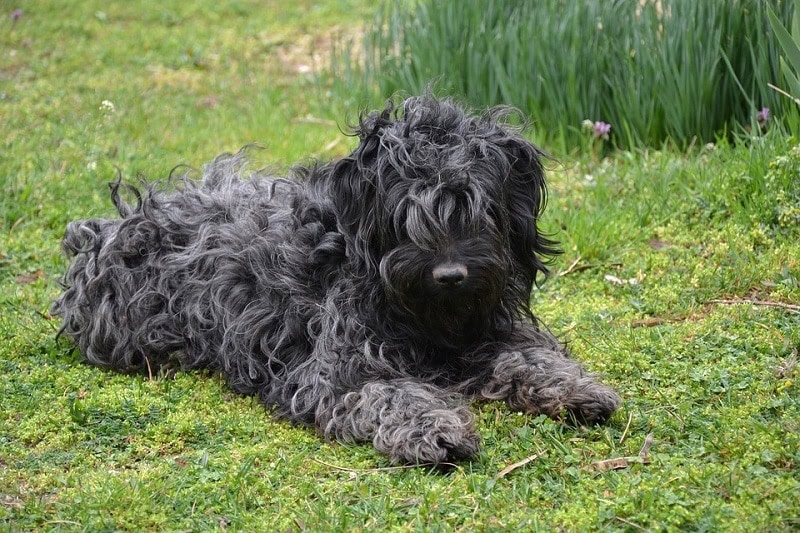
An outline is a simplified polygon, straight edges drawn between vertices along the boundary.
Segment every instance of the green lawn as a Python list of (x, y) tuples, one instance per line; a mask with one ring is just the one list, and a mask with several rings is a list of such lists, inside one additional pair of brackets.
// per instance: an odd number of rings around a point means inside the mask
[[(337, 34), (358, 31), (372, 9), (368, 0), (185, 2), (36, 1), (19, 3), (23, 14), (15, 21), (10, 16), (16, 5), (3, 2), (0, 14), (0, 470), (0, 529), (135, 530), (238, 530), (523, 529), (790, 530), (800, 527), (800, 308), (800, 153), (777, 132), (680, 154), (669, 152), (614, 153), (602, 161), (592, 154), (562, 155), (550, 163), (551, 198), (544, 224), (561, 239), (565, 252), (553, 266), (554, 275), (532, 297), (533, 308), (572, 348), (576, 356), (620, 391), (625, 403), (607, 426), (577, 429), (514, 412), (498, 402), (474, 406), (484, 446), (480, 456), (448, 472), (392, 467), (368, 445), (340, 445), (276, 419), (253, 399), (232, 395), (218, 376), (194, 373), (150, 380), (87, 368), (67, 342), (54, 339), (59, 323), (47, 314), (65, 264), (58, 247), (65, 223), (75, 218), (112, 213), (106, 184), (117, 176), (162, 178), (178, 163), (198, 164), (254, 141), (264, 146), (257, 156), (280, 172), (304, 157), (333, 158), (346, 153), (353, 141), (339, 132), (358, 115), (361, 106), (306, 70), (323, 62)], [(619, 469), (603, 470), (604, 460), (638, 456), (648, 434), (654, 439), (645, 460), (618, 461)], [(535, 454), (536, 458), (498, 478), (503, 469)]]

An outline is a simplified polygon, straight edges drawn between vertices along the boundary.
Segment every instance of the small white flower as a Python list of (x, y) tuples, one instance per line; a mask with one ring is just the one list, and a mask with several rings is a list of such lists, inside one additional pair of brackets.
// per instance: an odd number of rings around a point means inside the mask
[(101, 103), (99, 108), (102, 112), (110, 114), (115, 112), (116, 111), (115, 106), (112, 101), (107, 100), (103, 100)]
[(97, 162), (95, 161), (89, 161), (86, 166), (89, 171), (92, 171), (96, 170), (97, 166)]

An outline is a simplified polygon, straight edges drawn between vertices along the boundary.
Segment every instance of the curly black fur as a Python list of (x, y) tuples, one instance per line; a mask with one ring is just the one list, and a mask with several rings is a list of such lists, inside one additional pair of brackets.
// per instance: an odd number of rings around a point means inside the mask
[(537, 230), (537, 220), (546, 199), (541, 153), (503, 120), (509, 111), (499, 108), (474, 117), (449, 100), (422, 96), (362, 117), (356, 132), (361, 144), (348, 156), (332, 163), (296, 169), (290, 181), (247, 171), (245, 153), (222, 155), (204, 168), (201, 182), (184, 177), (175, 191), (150, 186), (133, 206), (121, 200), (119, 183), (112, 185), (112, 198), (121, 219), (87, 219), (69, 224), (62, 244), (72, 262), (52, 311), (63, 319), (62, 333), (72, 338), (90, 363), (127, 372), (177, 363), (184, 369), (208, 368), (222, 373), (236, 392), (255, 395), (291, 420), (317, 426), (325, 435), (345, 441), (370, 441), (395, 462), (436, 463), (473, 456), (480, 444), (465, 398), (503, 399), (515, 408), (556, 417), (570, 413), (585, 423), (602, 422), (619, 406), (619, 396), (584, 371), (548, 331), (539, 327), (529, 308), (530, 291), (555, 245)]

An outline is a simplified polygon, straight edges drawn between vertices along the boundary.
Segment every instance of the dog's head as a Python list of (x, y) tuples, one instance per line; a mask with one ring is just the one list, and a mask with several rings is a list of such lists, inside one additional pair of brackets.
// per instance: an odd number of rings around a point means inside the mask
[(334, 205), (351, 254), (367, 271), (379, 275), (390, 307), (401, 314), (416, 331), (423, 331), (430, 339), (443, 345), (460, 346), (484, 336), (487, 329), (508, 326), (522, 313), (528, 313), (530, 291), (538, 273), (547, 273), (543, 258), (556, 252), (553, 243), (537, 230), (537, 218), (543, 209), (546, 191), (540, 151), (522, 137), (518, 130), (502, 123), (510, 111), (497, 108), (479, 116), (471, 116), (450, 100), (424, 96), (406, 99), (399, 108), (389, 103), (384, 111), (362, 117), (356, 132), (361, 142), (353, 153), (335, 164), (331, 178)]

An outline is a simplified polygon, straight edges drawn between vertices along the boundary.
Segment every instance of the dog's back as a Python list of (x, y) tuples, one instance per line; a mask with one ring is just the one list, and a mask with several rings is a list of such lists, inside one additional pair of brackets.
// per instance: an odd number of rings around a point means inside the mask
[[(120, 214), (120, 219), (90, 219), (69, 223), (62, 245), (72, 262), (64, 278), (65, 289), (55, 302), (51, 312), (63, 318), (62, 334), (73, 338), (88, 363), (124, 371), (152, 370), (176, 362), (180, 367), (221, 369), (234, 389), (245, 394), (263, 390), (264, 381), (280, 377), (282, 367), (309, 352), (306, 342), (308, 317), (314, 313), (326, 269), (335, 268), (344, 249), (335, 232), (335, 218), (326, 215), (324, 207), (308, 201), (303, 184), (245, 172), (246, 154), (220, 156), (204, 168), (201, 182), (181, 179), (176, 190), (166, 192), (150, 186), (143, 194), (129, 187), (137, 202), (133, 207), (120, 198), (121, 184), (112, 184), (112, 199)], [(309, 269), (307, 263), (317, 261), (319, 268)], [(298, 293), (298, 287), (307, 287), (308, 294)], [(237, 358), (225, 358), (224, 353), (237, 354)]]

